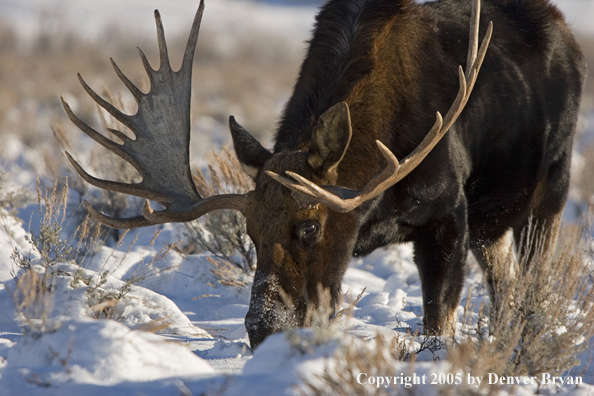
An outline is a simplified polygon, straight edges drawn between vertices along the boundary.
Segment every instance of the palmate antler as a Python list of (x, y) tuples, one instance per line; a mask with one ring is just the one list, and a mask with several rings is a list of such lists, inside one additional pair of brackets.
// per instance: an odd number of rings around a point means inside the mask
[[(78, 118), (62, 97), (62, 103), (71, 121), (90, 137), (131, 164), (144, 179), (136, 185), (98, 179), (85, 172), (67, 151), (67, 157), (79, 174), (89, 183), (104, 189), (139, 196), (147, 199), (141, 216), (125, 219), (116, 219), (100, 214), (85, 200), (85, 207), (93, 217), (102, 223), (114, 228), (134, 228), (169, 222), (183, 222), (195, 219), (210, 211), (220, 209), (233, 209), (244, 212), (248, 203), (246, 194), (230, 194), (218, 195), (203, 199), (198, 193), (191, 176), (189, 158), (191, 81), (193, 59), (205, 2), (202, 0), (195, 17), (185, 51), (181, 68), (176, 73), (171, 69), (160, 13), (155, 11), (160, 57), (160, 66), (158, 70), (153, 70), (143, 52), (139, 49), (140, 55), (151, 84), (150, 91), (146, 94), (140, 91), (121, 71), (112, 59), (111, 61), (116, 73), (138, 102), (138, 112), (133, 115), (126, 115), (95, 93), (78, 74), (79, 79), (83, 87), (92, 99), (133, 132), (136, 139), (131, 139), (122, 132), (109, 129), (125, 143), (119, 144), (103, 136)], [(157, 213), (151, 209), (148, 199), (161, 203), (166, 209)]]
[(272, 178), (291, 189), (316, 198), (334, 211), (345, 213), (354, 209), (366, 201), (376, 197), (401, 180), (416, 168), (437, 144), (451, 127), (465, 107), (474, 86), (491, 38), (493, 26), (491, 22), (479, 50), (478, 44), (479, 38), (480, 0), (474, 0), (472, 6), (469, 47), (467, 57), (467, 67), (466, 74), (459, 65), (459, 90), (455, 100), (444, 118), (437, 112), (435, 124), (422, 141), (409, 155), (400, 162), (382, 142), (376, 141), (378, 147), (388, 163), (384, 170), (371, 179), (363, 189), (359, 191), (337, 186), (320, 186), (293, 172), (288, 171), (284, 172), (298, 182), (269, 171), (265, 172)]

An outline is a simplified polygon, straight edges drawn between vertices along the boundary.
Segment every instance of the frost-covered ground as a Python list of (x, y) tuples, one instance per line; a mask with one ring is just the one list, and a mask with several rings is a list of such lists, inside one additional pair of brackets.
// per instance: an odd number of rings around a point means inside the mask
[[(372, 345), (377, 333), (393, 334), (395, 330), (416, 329), (422, 321), (420, 281), (412, 259), (412, 248), (406, 245), (382, 249), (362, 259), (353, 259), (342, 286), (351, 301), (366, 287), (365, 294), (350, 318), (338, 324), (343, 331), (333, 334), (334, 340), (310, 350), (297, 347), (284, 333), (270, 337), (252, 355), (243, 323), (249, 301), (249, 280), (244, 288), (221, 285), (205, 255), (185, 255), (174, 249), (161, 259), (160, 252), (183, 237), (184, 227), (177, 225), (165, 225), (156, 239), (152, 241), (156, 228), (132, 230), (117, 249), (104, 246), (81, 267), (66, 262), (53, 265), (53, 301), (46, 303), (54, 308), (45, 324), (46, 333), (22, 333), (11, 296), (16, 286), (12, 276), (17, 270), (11, 257), (15, 247), (38, 264), (40, 259), (25, 238), (29, 231), (38, 234), (40, 220), (36, 204), (18, 211), (18, 219), (0, 211), (0, 396), (29, 395), (200, 395), (205, 393), (227, 395), (277, 395), (295, 393), (293, 385), (305, 378), (312, 380), (333, 362), (333, 356), (344, 344), (363, 342)], [(193, 16), (195, 2), (176, 0), (101, 1), (61, 0), (0, 0), (0, 17), (19, 21), (24, 34), (36, 35), (41, 12), (62, 14), (62, 22), (92, 38), (112, 23), (155, 35), (150, 10), (160, 8), (170, 35), (186, 32)], [(225, 39), (227, 32), (257, 27), (268, 34), (285, 36), (300, 52), (311, 26), (315, 11), (313, 7), (281, 7), (236, 0), (209, 0), (203, 26), (219, 33), (220, 46), (227, 51), (236, 50), (237, 41)], [(558, 0), (576, 30), (593, 32), (594, 2), (585, 0)], [(424, 351), (414, 369), (418, 376), (445, 373), (449, 370), (444, 349), (436, 352)], [(14, 142), (10, 155), (17, 163), (15, 167), (2, 161), (4, 167), (22, 172), (13, 176), (12, 183), (30, 186), (36, 175), (17, 166), (26, 160), (25, 147)], [(480, 272), (471, 262), (464, 290), (472, 290), (472, 304), (477, 308), (486, 296)], [(574, 395), (594, 395), (594, 366), (590, 366), (583, 377), (588, 386), (559, 388), (560, 393)], [(499, 394), (534, 394), (535, 385), (503, 388)], [(410, 390), (415, 395), (435, 395), (439, 389), (431, 385), (415, 385)], [(108, 293), (116, 293), (127, 290), (115, 305), (100, 305)], [(410, 363), (395, 363), (394, 371), (412, 374)], [(101, 310), (111, 313), (112, 320), (91, 319)], [(313, 337), (311, 330), (297, 332), (302, 341)], [(458, 311), (461, 319), (467, 302), (465, 294)], [(72, 232), (67, 225), (73, 215), (68, 211), (64, 237)], [(128, 288), (124, 287), (130, 278), (142, 279)], [(459, 323), (459, 335), (467, 330)], [(581, 367), (568, 374), (577, 375)], [(401, 384), (391, 388), (405, 390)]]

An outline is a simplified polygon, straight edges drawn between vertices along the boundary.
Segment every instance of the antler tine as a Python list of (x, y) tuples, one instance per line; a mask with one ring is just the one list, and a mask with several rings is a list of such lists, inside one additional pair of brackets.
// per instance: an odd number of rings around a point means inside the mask
[(168, 52), (161, 16), (158, 10), (155, 10), (154, 13), (156, 23), (157, 31), (157, 35), (159, 50), (160, 60), (160, 64), (159, 69), (166, 68), (164, 67), (171, 69), (170, 65)]
[(144, 95), (136, 86), (136, 85), (131, 82), (123, 73), (112, 58), (110, 58), (110, 60), (115, 71), (120, 80), (121, 80), (132, 94), (136, 100), (137, 104), (139, 102), (141, 97)]
[(178, 73), (187, 74), (191, 74), (194, 55), (200, 28), (201, 22), (205, 7), (204, 0), (201, 0), (198, 10), (195, 16), (194, 20), (188, 40), (181, 67)]
[(111, 133), (116, 136), (124, 142), (131, 140), (127, 135), (118, 130), (111, 128), (108, 127), (107, 130)]
[(155, 84), (155, 81), (154, 76), (155, 70), (152, 68), (148, 59), (140, 47), (137, 47), (137, 49), (141, 58), (142, 63), (146, 73), (149, 78), (150, 85), (152, 88)]
[(473, 78), (470, 78), (471, 83), (469, 86), (469, 92), (471, 92), (474, 87), (478, 73), (481, 67), (485, 57), (492, 36), (493, 30), (493, 23), (489, 22), (488, 28), (477, 55), (470, 69), (473, 74)]
[(465, 77), (468, 80), (470, 77), (471, 69), (472, 69), (470, 65), (473, 65), (477, 55), (478, 49), (479, 26), (480, 18), (481, 5), (480, 0), (474, 0), (471, 9), (471, 21), (469, 35), (469, 46), (467, 56), (467, 69)]
[(82, 178), (90, 184), (103, 189), (116, 192), (119, 192), (153, 200), (158, 202), (167, 203), (172, 202), (172, 198), (152, 191), (143, 189), (138, 186), (143, 183), (134, 185), (130, 184), (100, 179), (94, 177), (88, 174), (72, 157), (68, 152), (66, 152), (67, 158), (71, 164)]
[(131, 117), (123, 113), (110, 103), (108, 102), (90, 88), (84, 80), (80, 74), (78, 74), (79, 81), (89, 96), (99, 105), (103, 108), (115, 118), (127, 127), (131, 129), (133, 128)]
[(480, 12), (480, 0), (475, 0), (472, 5), (469, 46), (467, 57), (466, 73), (460, 65), (458, 69), (459, 81), (459, 88), (456, 98), (444, 118), (437, 112), (436, 121), (421, 143), (405, 158), (399, 162), (385, 145), (378, 141), (377, 145), (389, 164), (377, 175), (358, 193), (354, 195), (353, 190), (335, 186), (319, 186), (297, 174), (287, 171), (286, 173), (297, 181), (299, 185), (285, 178), (268, 171), (267, 174), (291, 189), (317, 198), (332, 209), (339, 212), (347, 212), (354, 209), (362, 203), (377, 196), (405, 177), (417, 167), (448, 131), (461, 113), (467, 102), (473, 89), (490, 41), (494, 25), (490, 22), (485, 36), (479, 49), (478, 47)]
[[(298, 192), (306, 194), (311, 195), (311, 190), (315, 190), (318, 186), (306, 179), (308, 183), (301, 185), (291, 180), (272, 171), (267, 170), (264, 172), (276, 181), (289, 188)], [(294, 173), (287, 171), (287, 174), (293, 177)], [(310, 183), (314, 185), (316, 187), (310, 187)]]
[(108, 129), (124, 142), (119, 144), (107, 138), (80, 120), (63, 99), (64, 107), (71, 121), (90, 137), (134, 166), (144, 180), (136, 185), (99, 179), (89, 175), (67, 152), (67, 157), (75, 169), (87, 182), (103, 189), (130, 194), (159, 202), (166, 207), (164, 211), (154, 212), (147, 203), (143, 212), (146, 216), (127, 219), (114, 219), (100, 214), (85, 203), (90, 214), (103, 224), (117, 228), (143, 227), (168, 222), (182, 222), (192, 220), (210, 211), (220, 209), (234, 209), (244, 213), (250, 202), (248, 194), (223, 194), (204, 199), (198, 194), (191, 174), (189, 160), (191, 81), (192, 64), (204, 5), (202, 0), (195, 17), (185, 51), (181, 69), (177, 73), (171, 70), (163, 26), (159, 12), (155, 11), (160, 62), (158, 71), (152, 68), (143, 52), (139, 49), (141, 59), (151, 84), (149, 92), (145, 95), (123, 74), (112, 59), (112, 64), (117, 75), (131, 92), (138, 104), (138, 112), (133, 115), (126, 115), (97, 94), (79, 77), (82, 86), (92, 99), (133, 132), (137, 139), (130, 139), (120, 131)]
[(83, 203), (86, 209), (91, 216), (100, 223), (113, 228), (124, 229), (137, 228), (150, 226), (155, 225), (160, 223), (158, 222), (152, 221), (140, 216), (124, 219), (116, 219), (102, 214), (95, 210), (89, 202), (85, 200)]
[(70, 120), (80, 129), (86, 134), (104, 147), (120, 156), (124, 156), (125, 154), (117, 144), (96, 131), (81, 120), (74, 114), (69, 105), (62, 95), (61, 100), (62, 104)]
[[(326, 186), (319, 186), (300, 175), (293, 172), (287, 171), (286, 173), (300, 183), (302, 188), (304, 188), (309, 192), (305, 192), (309, 195), (313, 195), (321, 200), (322, 202), (333, 210), (341, 213), (345, 213), (351, 211), (362, 203), (362, 196), (358, 194), (354, 197), (350, 199), (345, 199), (334, 194), (325, 189)], [(299, 191), (304, 192), (301, 188), (296, 190)]]

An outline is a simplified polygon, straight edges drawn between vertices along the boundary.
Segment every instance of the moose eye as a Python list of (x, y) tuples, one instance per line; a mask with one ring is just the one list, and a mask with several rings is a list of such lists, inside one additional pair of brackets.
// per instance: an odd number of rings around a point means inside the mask
[(301, 241), (308, 244), (312, 243), (316, 241), (320, 231), (320, 225), (318, 221), (308, 221), (298, 225), (296, 234)]
[(313, 234), (317, 231), (317, 226), (314, 224), (309, 224), (311, 225), (306, 225), (306, 226), (302, 228), (302, 237), (306, 237)]

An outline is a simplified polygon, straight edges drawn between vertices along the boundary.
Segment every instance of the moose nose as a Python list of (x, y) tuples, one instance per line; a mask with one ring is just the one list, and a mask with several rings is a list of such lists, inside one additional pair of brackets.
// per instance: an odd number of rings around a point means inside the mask
[(256, 270), (251, 293), (250, 306), (245, 318), (245, 325), (250, 341), (252, 349), (256, 348), (268, 335), (278, 332), (282, 329), (278, 322), (278, 316), (275, 311), (280, 307), (277, 302), (278, 294), (277, 290), (278, 286), (278, 282), (277, 277), (273, 274), (265, 274)]
[(263, 342), (266, 337), (276, 332), (270, 321), (255, 311), (250, 308), (245, 318), (245, 324), (248, 335), (250, 342), (251, 348), (254, 349), (261, 343)]
[(245, 325), (250, 341), (251, 348), (254, 349), (267, 337), (272, 334), (277, 333), (287, 328), (291, 328), (297, 326), (298, 324), (295, 318), (295, 313), (283, 303), (278, 290), (280, 286), (277, 277), (273, 274), (265, 274), (256, 272), (251, 294), (250, 306), (245, 318)]
[(297, 320), (298, 315), (292, 310), (288, 308), (277, 300), (271, 304), (269, 303), (262, 303), (262, 299), (255, 299), (252, 297), (250, 304), (250, 308), (247, 313), (245, 319), (245, 325), (250, 341), (251, 348), (254, 349), (270, 335), (280, 332), (287, 329), (303, 325), (302, 321)]

